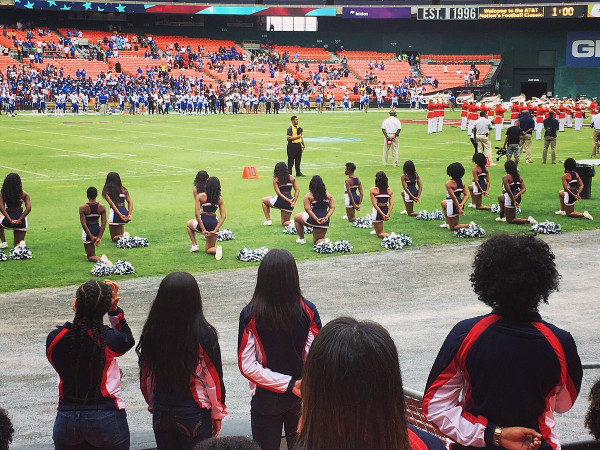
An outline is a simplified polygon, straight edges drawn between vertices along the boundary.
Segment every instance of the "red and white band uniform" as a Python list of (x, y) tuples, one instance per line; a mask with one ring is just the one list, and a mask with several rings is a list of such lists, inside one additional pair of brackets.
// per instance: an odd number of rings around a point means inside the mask
[(471, 137), (474, 124), (478, 117), (478, 113), (479, 109), (477, 105), (475, 103), (471, 103), (468, 107), (467, 124), (467, 132), (470, 137)]
[(463, 132), (467, 130), (467, 124), (468, 106), (469, 106), (467, 102), (462, 103), (461, 112), (461, 124), (460, 128)]
[(575, 105), (574, 110), (574, 125), (575, 131), (579, 131), (581, 128), (583, 124), (583, 113), (581, 108), (579, 105)]
[(521, 106), (517, 103), (513, 103), (511, 107), (510, 124), (513, 127), (515, 122), (518, 118), (518, 116), (521, 110)]
[(536, 108), (535, 117), (536, 124), (535, 128), (536, 134), (536, 140), (541, 140), (541, 135), (543, 127), (543, 124), (545, 112), (544, 113), (545, 108), (541, 105)]
[(438, 119), (438, 131), (442, 133), (443, 124), (444, 122), (445, 108), (448, 107), (448, 104), (441, 102), (437, 105), (438, 111), (437, 109)]
[(428, 123), (427, 132), (429, 134), (431, 134), (437, 131), (437, 126), (436, 105), (432, 102), (434, 101), (430, 101), (427, 106), (427, 125)]
[(566, 121), (566, 110), (565, 105), (561, 103), (559, 107), (558, 119), (559, 121), (559, 132), (564, 132), (565, 125)]
[(571, 104), (567, 104), (565, 107), (566, 111), (566, 127), (572, 128), (573, 126), (573, 122), (572, 118), (573, 118), (573, 108)]
[(494, 121), (495, 127), (495, 135), (496, 141), (500, 141), (501, 139), (503, 125), (504, 119), (504, 113), (508, 111), (501, 106), (503, 105), (497, 105), (494, 111), (495, 113)]

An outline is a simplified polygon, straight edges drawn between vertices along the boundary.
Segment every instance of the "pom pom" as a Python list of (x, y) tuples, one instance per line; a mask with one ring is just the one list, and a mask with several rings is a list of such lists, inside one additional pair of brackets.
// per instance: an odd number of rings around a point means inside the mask
[(516, 208), (516, 214), (520, 214), (521, 213), (521, 209), (520, 206)]
[(561, 225), (550, 221), (543, 221), (545, 222), (540, 222), (532, 225), (530, 230), (537, 234), (561, 234)]
[(353, 227), (366, 229), (373, 228), (372, 220), (370, 215), (366, 213), (365, 217), (361, 218), (356, 218), (352, 223)]
[(233, 232), (229, 229), (222, 229), (217, 232), (217, 241), (220, 242), (230, 240), (234, 240), (235, 236)]
[(10, 259), (15, 260), (21, 260), (32, 259), (32, 253), (23, 240), (17, 246), (10, 250), (9, 255)]
[(321, 241), (313, 246), (313, 250), (318, 253), (325, 254), (333, 253), (334, 249), (334, 245), (327, 239)]
[(134, 273), (134, 268), (131, 262), (127, 261), (119, 260), (114, 264), (113, 269), (113, 274), (118, 275), (123, 275), (130, 274)]
[(239, 252), (237, 256), (237, 260), (244, 262), (260, 262), (263, 258), (270, 250), (264, 246), (254, 250), (250, 248), (242, 248)]
[(346, 240), (339, 240), (334, 243), (333, 248), (334, 251), (342, 253), (349, 253), (353, 251), (353, 246)]
[(4, 251), (0, 249), (0, 262), (7, 261), (8, 257), (7, 256), (4, 252)]
[(471, 223), (469, 227), (456, 229), (454, 232), (454, 236), (460, 238), (482, 238), (486, 236), (486, 232), (477, 224)]
[(412, 239), (408, 235), (402, 234), (397, 234), (393, 233), (383, 238), (381, 243), (381, 247), (386, 248), (392, 250), (401, 250), (404, 246), (408, 246), (412, 245)]
[[(285, 226), (283, 230), (283, 233), (291, 235), (297, 235), (297, 231), (294, 225), (290, 224), (290, 225)], [(313, 232), (313, 228), (311, 227), (304, 226), (304, 234), (312, 234)]]
[(498, 214), (500, 213), (500, 206), (497, 204), (492, 204), (490, 207), (490, 209), (491, 213)]
[(137, 236), (133, 237), (133, 238), (127, 235), (123, 235), (117, 242), (117, 248), (128, 248), (147, 247), (149, 246), (148, 239), (141, 237)]
[(113, 267), (105, 262), (103, 261), (98, 261), (93, 267), (91, 271), (91, 274), (96, 277), (104, 277), (112, 275), (113, 271)]
[(430, 213), (429, 213), (425, 210), (420, 211), (417, 215), (416, 218), (418, 220), (424, 220), (428, 221), (437, 220), (445, 220), (445, 218), (441, 210), (437, 209)]

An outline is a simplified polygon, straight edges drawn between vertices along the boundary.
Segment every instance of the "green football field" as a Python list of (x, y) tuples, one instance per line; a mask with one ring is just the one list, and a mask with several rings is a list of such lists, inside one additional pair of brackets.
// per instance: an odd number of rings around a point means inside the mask
[[(0, 262), (0, 292), (80, 283), (90, 278), (91, 263), (87, 261), (81, 241), (78, 207), (86, 201), (85, 191), (90, 185), (102, 189), (107, 171), (118, 171), (134, 202), (133, 220), (125, 227), (130, 234), (149, 238), (149, 248), (119, 249), (110, 241), (108, 227), (97, 253), (106, 253), (112, 261), (123, 259), (133, 262), (136, 273), (127, 277), (159, 276), (177, 270), (194, 273), (246, 266), (235, 258), (241, 247), (287, 248), (299, 259), (334, 257), (315, 254), (309, 235), (305, 246), (295, 244), (295, 236), (283, 234), (277, 209), (272, 212), (273, 227), (263, 227), (262, 197), (273, 195), (272, 172), (276, 162), (286, 160), (285, 135), (290, 113), (275, 115), (199, 116), (85, 116), (43, 117), (23, 114), (13, 118), (0, 116), (0, 179), (10, 172), (18, 172), (33, 203), (26, 240), (33, 254), (32, 260)], [(327, 235), (331, 240), (348, 239), (356, 252), (390, 251), (381, 248), (379, 239), (367, 230), (354, 228), (340, 217), (345, 214), (343, 188), (345, 162), (354, 161), (367, 196), (358, 216), (371, 212), (367, 191), (373, 184), (375, 171), (382, 170), (381, 158), (382, 146), (381, 122), (388, 114), (372, 110), (368, 113), (308, 113), (299, 116), (307, 147), (303, 157), (302, 170), (308, 176), (299, 180), (301, 198), (307, 191), (310, 175), (321, 175), (337, 206)], [(445, 196), (446, 166), (453, 161), (461, 161), (467, 170), (464, 181), (469, 183), (473, 149), (464, 132), (446, 124), (442, 133), (427, 136), (425, 122), (411, 123), (415, 119), (425, 120), (425, 112), (399, 111), (398, 118), (404, 122), (400, 140), (400, 168), (385, 167), (395, 194), (395, 205), (391, 220), (385, 224), (385, 231), (411, 235), (414, 246), (458, 242), (449, 229), (441, 229), (438, 221), (419, 221), (399, 213), (403, 208), (400, 179), (402, 163), (409, 158), (414, 161), (424, 186), (422, 201), (415, 209), (433, 211)], [(561, 186), (562, 162), (566, 157), (589, 158), (591, 147), (591, 131), (587, 125), (579, 133), (570, 129), (559, 135), (557, 149), (559, 164), (541, 165), (542, 140), (533, 142), (534, 165), (519, 165), (528, 190), (523, 199), (521, 216), (558, 222), (566, 232), (600, 227), (600, 203), (597, 195), (576, 204), (577, 211), (587, 209), (597, 220), (572, 219), (553, 214), (559, 208), (557, 193)], [(227, 217), (223, 227), (233, 230), (237, 239), (223, 243), (224, 255), (220, 262), (202, 252), (191, 254), (185, 223), (194, 216), (192, 181), (200, 168), (220, 178)], [(526, 231), (529, 227), (496, 222), (494, 214), (466, 208), (465, 223), (473, 220), (489, 233)], [(497, 203), (504, 168), (500, 165), (491, 168), (490, 198), (484, 199), (485, 204)], [(240, 178), (244, 165), (256, 165), (260, 177), (250, 180)], [(447, 114), (447, 119), (459, 119), (459, 112)], [(12, 232), (7, 232), (7, 241), (12, 245)], [(294, 211), (301, 212), (301, 201)]]

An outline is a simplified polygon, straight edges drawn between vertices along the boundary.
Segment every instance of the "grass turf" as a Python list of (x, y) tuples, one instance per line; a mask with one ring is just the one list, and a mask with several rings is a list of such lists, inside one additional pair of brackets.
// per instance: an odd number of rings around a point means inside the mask
[[(193, 273), (247, 266), (235, 258), (241, 247), (288, 248), (298, 260), (332, 257), (313, 253), (310, 235), (305, 246), (295, 244), (295, 236), (283, 235), (278, 210), (272, 210), (273, 227), (261, 226), (264, 219), (260, 204), (262, 197), (273, 195), (272, 172), (276, 162), (286, 160), (285, 133), (291, 113), (277, 115), (198, 116), (83, 116), (45, 117), (22, 115), (12, 119), (1, 115), (0, 178), (13, 171), (20, 173), (24, 188), (31, 196), (32, 204), (26, 241), (33, 254), (33, 260), (0, 262), (0, 292), (78, 284), (90, 278), (91, 263), (86, 260), (81, 240), (78, 207), (86, 201), (85, 192), (90, 185), (102, 189), (107, 171), (118, 171), (134, 202), (133, 221), (125, 227), (133, 235), (148, 237), (149, 248), (119, 249), (109, 240), (108, 226), (97, 254), (106, 253), (112, 261), (123, 259), (133, 262), (137, 276), (160, 276), (179, 269)], [(337, 205), (327, 235), (331, 240), (348, 239), (356, 252), (388, 251), (381, 248), (379, 239), (341, 219), (345, 212), (343, 196), (344, 163), (354, 161), (366, 195), (359, 217), (371, 211), (368, 190), (373, 185), (375, 172), (381, 169), (382, 136), (380, 126), (387, 113), (372, 110), (368, 113), (314, 113), (299, 115), (307, 146), (301, 168), (308, 177), (299, 179), (301, 198), (307, 191), (310, 175), (321, 174)], [(396, 200), (391, 220), (385, 224), (385, 231), (410, 234), (414, 246), (457, 242), (450, 230), (438, 228), (441, 222), (423, 222), (399, 214), (404, 207), (401, 196), (401, 164), (408, 159), (413, 160), (424, 184), (422, 202), (414, 207), (416, 211), (437, 209), (445, 195), (446, 165), (459, 160), (466, 168), (465, 182), (470, 183), (472, 147), (466, 136), (458, 127), (445, 125), (443, 132), (427, 136), (425, 123), (404, 122), (400, 139), (400, 168), (385, 167)], [(533, 141), (534, 165), (519, 165), (528, 189), (523, 199), (521, 216), (560, 223), (564, 231), (599, 228), (600, 222), (553, 215), (559, 206), (557, 197), (563, 171), (561, 161), (568, 157), (589, 158), (592, 134), (587, 126), (580, 133), (569, 129), (557, 138), (558, 165), (541, 165), (542, 141)], [(223, 227), (233, 230), (237, 239), (223, 243), (224, 255), (220, 262), (202, 252), (192, 255), (185, 225), (193, 215), (192, 181), (200, 168), (220, 178), (227, 217)], [(526, 231), (530, 227), (495, 222), (496, 215), (466, 207), (464, 222), (475, 221), (489, 233)], [(492, 186), (484, 204), (497, 203), (503, 169), (501, 162), (490, 169)], [(589, 210), (593, 216), (600, 213), (598, 196), (576, 203), (577, 211)], [(260, 179), (246, 180), (241, 178), (243, 165), (257, 165)], [(425, 112), (400, 111), (399, 120), (425, 119)], [(459, 112), (447, 114), (447, 119), (459, 119)], [(7, 232), (7, 241), (12, 245), (12, 232)], [(204, 242), (198, 234), (201, 251)]]

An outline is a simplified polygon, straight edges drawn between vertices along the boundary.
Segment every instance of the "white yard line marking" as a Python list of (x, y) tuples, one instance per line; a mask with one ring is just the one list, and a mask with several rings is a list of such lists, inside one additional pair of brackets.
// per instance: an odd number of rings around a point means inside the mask
[[(39, 176), (48, 178), (50, 176), (48, 175), (47, 175), (35, 172), (29, 171), (23, 169), (19, 169), (12, 167), (1, 165), (0, 166), (0, 167), (5, 168), (10, 170), (14, 170), (18, 172), (22, 172), (31, 174)], [(6, 142), (10, 142), (8, 141), (3, 141)]]

